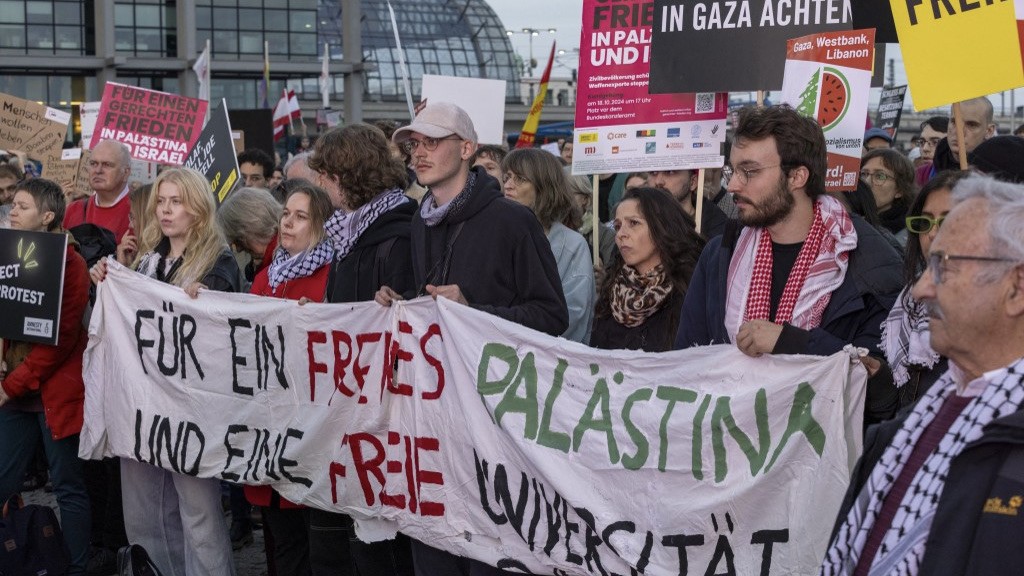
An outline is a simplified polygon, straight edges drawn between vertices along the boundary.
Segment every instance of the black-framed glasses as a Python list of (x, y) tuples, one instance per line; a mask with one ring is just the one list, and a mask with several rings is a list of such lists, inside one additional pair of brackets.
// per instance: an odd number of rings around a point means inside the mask
[(928, 258), (928, 266), (932, 273), (934, 283), (938, 285), (943, 283), (947, 264), (950, 260), (957, 261), (973, 261), (991, 263), (1013, 263), (1018, 261), (1014, 259), (1003, 257), (947, 254), (940, 251), (932, 251)]
[(728, 185), (734, 177), (738, 177), (738, 181), (741, 185), (745, 185), (755, 176), (762, 171), (778, 167), (783, 168), (782, 164), (763, 166), (751, 168), (723, 166), (722, 173), (726, 183)]
[(925, 234), (929, 233), (934, 229), (940, 227), (945, 217), (942, 216), (934, 218), (929, 216), (922, 215), (918, 216), (910, 216), (905, 218), (905, 224), (908, 231), (915, 234)]
[(441, 141), (446, 140), (463, 140), (459, 135), (451, 135), (441, 138), (424, 137), (421, 139), (417, 139), (411, 138), (402, 143), (402, 147), (406, 153), (410, 154), (414, 153), (419, 146), (422, 145), (426, 151), (435, 151)]
[(860, 171), (860, 178), (865, 181), (881, 185), (891, 180), (895, 180), (894, 176), (883, 171), (876, 171), (872, 172), (866, 171)]

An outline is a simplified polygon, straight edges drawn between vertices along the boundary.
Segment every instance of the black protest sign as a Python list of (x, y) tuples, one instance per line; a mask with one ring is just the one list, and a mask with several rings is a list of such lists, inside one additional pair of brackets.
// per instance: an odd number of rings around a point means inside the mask
[(875, 43), (898, 43), (898, 39), (891, 8), (890, 0), (858, 0), (853, 6), (853, 29), (875, 28)]
[(4, 229), (0, 229), (0, 304), (5, 312), (0, 315), (0, 337), (23, 341), (54, 345), (58, 343), (67, 238), (65, 234)]
[[(787, 47), (787, 40), (821, 32), (853, 29), (851, 0), (782, 1), (774, 0), (654, 0), (650, 80), (650, 93), (714, 92), (782, 89)], [(611, 4), (604, 16), (610, 19), (612, 26), (628, 27), (643, 12), (641, 3), (631, 4)]]
[(214, 109), (196, 144), (185, 161), (184, 165), (203, 173), (211, 184), (217, 205), (222, 203), (238, 181), (239, 177), (239, 170), (236, 153), (232, 140), (231, 128), (226, 103), (222, 100), (218, 107)]
[(876, 127), (886, 130), (894, 140), (898, 129), (904, 103), (907, 85), (890, 88), (883, 89), (880, 98), (875, 123)]

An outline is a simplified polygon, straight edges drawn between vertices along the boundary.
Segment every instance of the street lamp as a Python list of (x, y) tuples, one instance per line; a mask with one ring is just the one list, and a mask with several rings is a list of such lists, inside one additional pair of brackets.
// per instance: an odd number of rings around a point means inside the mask
[[(547, 28), (541, 29), (529, 27), (525, 27), (520, 30), (506, 30), (507, 36), (511, 37), (515, 34), (526, 34), (528, 38), (529, 50), (529, 60), (526, 67), (525, 67), (529, 74), (529, 77), (533, 77), (537, 62), (534, 58), (533, 49), (533, 38), (540, 35), (543, 31), (552, 34), (556, 34), (557, 28)], [(533, 83), (529, 83), (530, 91), (529, 103), (532, 103), (534, 99), (534, 88)]]

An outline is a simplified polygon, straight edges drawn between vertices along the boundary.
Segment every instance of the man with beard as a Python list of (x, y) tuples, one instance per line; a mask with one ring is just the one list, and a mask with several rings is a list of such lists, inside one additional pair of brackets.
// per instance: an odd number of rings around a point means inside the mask
[(901, 288), (901, 255), (865, 220), (847, 213), (839, 201), (825, 193), (826, 146), (820, 125), (788, 107), (746, 108), (740, 114), (726, 175), (738, 209), (739, 226), (730, 225), (722, 236), (711, 240), (702, 253), (685, 298), (675, 348), (732, 342), (747, 355), (780, 354), (831, 355), (849, 344), (869, 350), (870, 357), (865, 361), (872, 373), (865, 409), (866, 423), (890, 417), (897, 404), (897, 394), (879, 348), (880, 327)]

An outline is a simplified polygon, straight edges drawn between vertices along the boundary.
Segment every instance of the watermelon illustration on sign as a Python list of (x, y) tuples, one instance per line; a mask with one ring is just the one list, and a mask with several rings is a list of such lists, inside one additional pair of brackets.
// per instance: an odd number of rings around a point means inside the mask
[(822, 72), (821, 91), (816, 118), (825, 132), (837, 124), (844, 118), (850, 104), (850, 88), (848, 80), (839, 70), (829, 67), (825, 67)]
[(800, 95), (800, 103), (797, 108), (798, 112), (805, 115), (815, 117), (825, 132), (842, 121), (850, 105), (850, 88), (848, 80), (838, 69), (830, 67), (824, 67), (815, 71)]

